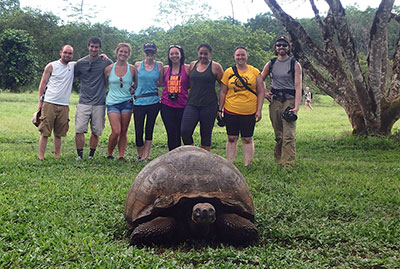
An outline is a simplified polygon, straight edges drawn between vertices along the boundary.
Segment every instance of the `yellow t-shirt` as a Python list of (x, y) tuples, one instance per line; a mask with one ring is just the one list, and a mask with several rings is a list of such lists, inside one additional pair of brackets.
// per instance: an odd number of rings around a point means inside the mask
[[(244, 87), (238, 78), (234, 74), (232, 66), (225, 71), (221, 81), (228, 87), (227, 93), (226, 94), (224, 108), (228, 111), (236, 114), (245, 115), (250, 115), (256, 113), (257, 109), (257, 96)], [(238, 73), (247, 84), (249, 88), (256, 92), (256, 79), (260, 72), (258, 69), (250, 65), (247, 65), (247, 69), (245, 72), (241, 72), (238, 68)]]

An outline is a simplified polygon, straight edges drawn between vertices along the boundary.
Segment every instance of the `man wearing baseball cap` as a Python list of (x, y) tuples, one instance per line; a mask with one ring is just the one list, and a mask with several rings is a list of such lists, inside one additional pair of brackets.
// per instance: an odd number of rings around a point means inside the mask
[[(275, 161), (286, 169), (292, 169), (296, 156), (296, 121), (302, 95), (302, 69), (300, 63), (290, 56), (290, 42), (286, 36), (279, 36), (274, 43), (274, 53), (277, 57), (270, 60), (265, 66), (261, 74), (264, 81), (269, 74), (271, 78), (271, 92), (266, 92), (266, 97), (270, 102), (269, 111), (270, 117), (274, 130), (276, 143), (274, 151)], [(286, 113), (284, 118), (282, 115)]]

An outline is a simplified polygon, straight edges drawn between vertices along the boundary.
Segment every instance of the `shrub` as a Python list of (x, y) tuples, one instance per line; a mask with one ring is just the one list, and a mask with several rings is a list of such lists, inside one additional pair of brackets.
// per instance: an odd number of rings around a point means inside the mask
[(31, 82), (36, 77), (38, 68), (38, 63), (34, 48), (34, 42), (32, 36), (27, 31), (15, 29), (8, 29), (0, 34), (0, 88), (8, 89), (12, 92), (19, 92), (18, 87), (23, 86)]

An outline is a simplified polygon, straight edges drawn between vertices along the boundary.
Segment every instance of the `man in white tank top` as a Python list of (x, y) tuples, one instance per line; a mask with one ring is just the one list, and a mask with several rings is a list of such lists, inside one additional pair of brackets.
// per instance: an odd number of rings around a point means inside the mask
[(66, 45), (61, 48), (59, 53), (61, 57), (59, 60), (50, 63), (45, 67), (39, 87), (39, 99), (38, 110), (41, 110), (41, 121), (38, 127), (39, 132), (41, 133), (39, 141), (39, 152), (38, 156), (40, 160), (44, 160), (44, 156), (48, 139), (54, 129), (54, 136), (53, 140), (54, 146), (54, 154), (56, 158), (60, 158), (61, 146), (61, 137), (66, 136), (69, 126), (69, 101), (72, 90), (72, 86), (74, 77), (74, 62), (72, 62), (73, 56), (73, 49), (71, 45)]

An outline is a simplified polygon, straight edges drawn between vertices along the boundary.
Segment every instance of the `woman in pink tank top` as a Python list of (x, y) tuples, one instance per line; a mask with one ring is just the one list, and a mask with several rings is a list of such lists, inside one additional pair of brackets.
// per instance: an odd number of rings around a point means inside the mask
[(181, 145), (181, 124), (183, 112), (187, 102), (188, 94), (188, 90), (190, 86), (188, 74), (189, 74), (189, 65), (184, 63), (185, 59), (184, 50), (178, 45), (171, 45), (168, 51), (168, 65), (164, 65), (164, 77), (165, 87), (162, 94), (161, 101), (161, 116), (166, 129), (168, 140), (168, 146), (169, 150), (173, 150)]

